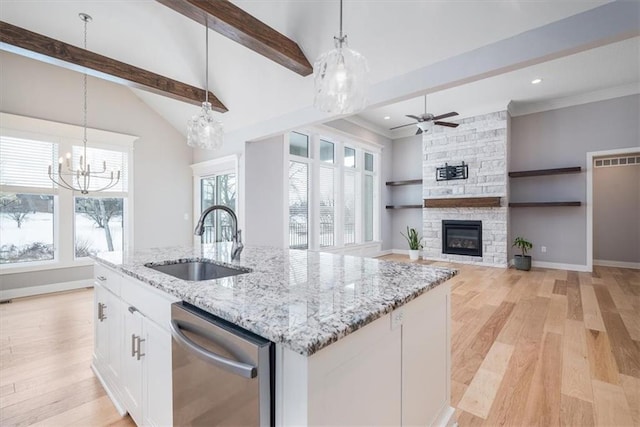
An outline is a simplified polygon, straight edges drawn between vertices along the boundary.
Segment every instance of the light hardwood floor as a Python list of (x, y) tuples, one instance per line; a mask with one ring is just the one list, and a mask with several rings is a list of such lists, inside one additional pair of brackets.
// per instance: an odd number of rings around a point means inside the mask
[[(597, 268), (594, 274), (537, 269), (530, 272), (420, 261), (424, 263), (458, 268), (461, 273), (452, 280), (452, 400), (460, 426), (491, 425), (538, 425), (607, 426), (640, 425), (640, 271), (614, 268)], [(134, 426), (129, 417), (120, 418), (90, 369), (92, 346), (92, 289), (21, 299), (0, 306), (0, 425), (99, 426), (109, 425)], [(408, 261), (406, 257), (394, 255), (384, 259)]]
[[(459, 275), (452, 279), (452, 400), (460, 426), (532, 425), (611, 426), (640, 426), (640, 270), (598, 267), (593, 274), (556, 270), (534, 269), (529, 272), (495, 268), (421, 261), (426, 264), (452, 266), (460, 270)], [(406, 257), (392, 255), (383, 259), (403, 261)]]

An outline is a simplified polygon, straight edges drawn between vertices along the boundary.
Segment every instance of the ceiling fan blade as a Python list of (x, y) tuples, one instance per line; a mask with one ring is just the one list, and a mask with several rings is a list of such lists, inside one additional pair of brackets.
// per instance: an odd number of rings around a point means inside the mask
[(437, 125), (444, 126), (448, 127), (455, 128), (459, 126), (459, 124), (447, 122), (439, 121), (435, 121), (434, 124)]
[(451, 112), (437, 116), (434, 117), (433, 120), (438, 120), (450, 117), (456, 116), (459, 114), (456, 112)]
[(417, 121), (421, 121), (422, 119), (423, 118), (413, 115), (407, 115), (405, 116), (413, 119)]
[(414, 135), (419, 135), (423, 133), (422, 129), (418, 128), (416, 134)]
[(394, 127), (389, 129), (389, 130), (393, 130), (401, 128), (408, 126), (415, 126), (415, 123), (409, 123), (411, 124), (407, 124), (399, 126)]

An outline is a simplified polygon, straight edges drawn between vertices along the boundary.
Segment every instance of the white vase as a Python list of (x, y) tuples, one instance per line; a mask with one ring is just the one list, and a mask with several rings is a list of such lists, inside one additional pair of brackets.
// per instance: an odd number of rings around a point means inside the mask
[(409, 250), (409, 257), (411, 261), (417, 261), (419, 258), (419, 250)]

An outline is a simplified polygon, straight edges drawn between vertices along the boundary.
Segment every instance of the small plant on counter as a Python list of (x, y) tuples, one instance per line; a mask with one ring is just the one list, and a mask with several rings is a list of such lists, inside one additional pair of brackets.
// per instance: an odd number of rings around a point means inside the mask
[(419, 236), (417, 231), (415, 228), (411, 228), (407, 226), (407, 234), (401, 233), (401, 234), (407, 241), (409, 245), (410, 253), (410, 260), (417, 260), (419, 257), (419, 250), (423, 248), (422, 242), (423, 238)]
[(531, 256), (527, 256), (527, 251), (533, 248), (533, 244), (522, 237), (516, 237), (513, 242), (512, 247), (516, 247), (520, 249), (522, 253), (521, 255), (514, 255), (514, 264), (517, 270), (529, 271), (531, 268)]

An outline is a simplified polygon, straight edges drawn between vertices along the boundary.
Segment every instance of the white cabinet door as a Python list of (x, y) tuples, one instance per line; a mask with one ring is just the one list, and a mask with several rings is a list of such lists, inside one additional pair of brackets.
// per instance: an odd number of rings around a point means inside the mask
[(104, 316), (108, 325), (108, 338), (109, 344), (106, 363), (106, 368), (110, 377), (114, 384), (120, 384), (121, 361), (123, 352), (122, 345), (123, 310), (127, 309), (118, 297), (107, 291), (106, 305), (103, 309)]
[(402, 328), (402, 419), (404, 425), (432, 425), (449, 405), (450, 375), (450, 350), (449, 335), (450, 321), (449, 284), (443, 284), (412, 301), (402, 308), (403, 313)]
[(108, 297), (109, 293), (103, 287), (96, 283), (94, 289), (94, 357), (96, 364), (96, 368), (100, 370), (103, 375), (105, 374), (104, 369), (108, 357), (109, 341), (109, 325), (105, 313), (106, 311), (104, 307), (108, 305)]
[(123, 397), (127, 410), (137, 425), (142, 426), (143, 422), (142, 400), (143, 396), (143, 353), (140, 349), (144, 343), (143, 328), (143, 317), (133, 306), (127, 306), (124, 316), (124, 333), (122, 337), (122, 381)]
[(145, 318), (144, 325), (146, 336), (146, 341), (142, 343), (144, 368), (145, 406), (144, 417), (146, 426), (169, 426), (173, 425), (172, 404), (172, 367), (171, 334)]

